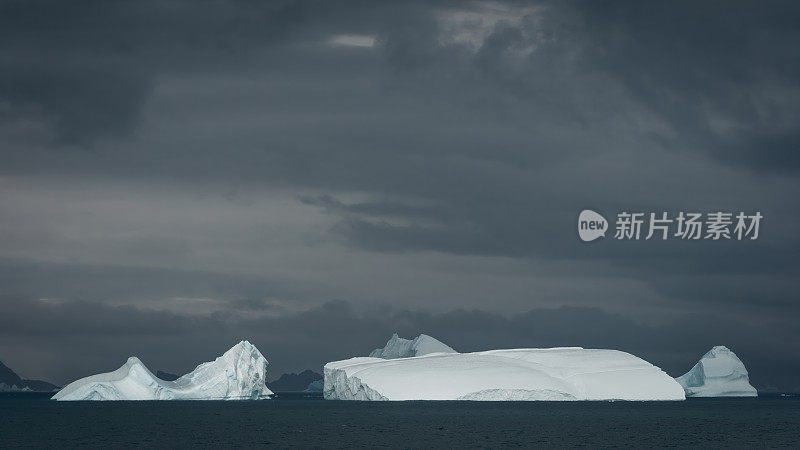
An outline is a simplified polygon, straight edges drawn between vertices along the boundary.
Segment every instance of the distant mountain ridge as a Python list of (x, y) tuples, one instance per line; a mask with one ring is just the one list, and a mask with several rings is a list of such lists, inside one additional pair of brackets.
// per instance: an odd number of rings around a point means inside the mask
[(266, 385), (274, 392), (301, 392), (306, 390), (311, 383), (323, 379), (322, 375), (316, 372), (310, 370), (306, 370), (298, 374), (292, 373), (283, 374), (276, 380)]
[(20, 377), (12, 370), (0, 361), (0, 392), (34, 391), (39, 392), (51, 392), (59, 389), (59, 387), (47, 382), (39, 380), (31, 380), (23, 379)]
[(171, 373), (159, 370), (156, 373), (156, 377), (162, 380), (167, 381), (173, 381), (177, 380), (180, 376)]

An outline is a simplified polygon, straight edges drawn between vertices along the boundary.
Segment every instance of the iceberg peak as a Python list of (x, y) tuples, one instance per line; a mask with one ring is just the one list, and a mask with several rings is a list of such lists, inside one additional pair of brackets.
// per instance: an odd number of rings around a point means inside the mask
[(749, 382), (749, 374), (743, 363), (734, 352), (724, 346), (715, 346), (705, 354), (700, 360), (690, 371), (676, 379), (686, 392), (687, 397), (744, 397), (757, 396), (757, 391)]
[(235, 353), (244, 351), (249, 352), (254, 350), (258, 351), (257, 350), (254, 345), (247, 340), (242, 340), (227, 351), (223, 354)]
[(127, 359), (126, 364), (128, 366), (137, 365), (135, 364), (143, 365), (143, 364), (140, 359), (134, 356), (132, 356)]
[(372, 351), (369, 356), (372, 357), (386, 359), (392, 359), (414, 357), (437, 353), (458, 353), (456, 350), (436, 339), (426, 334), (421, 334), (413, 339), (403, 339), (395, 332), (383, 348), (379, 348)]
[(220, 360), (229, 361), (248, 361), (269, 363), (266, 359), (256, 347), (247, 340), (243, 340), (224, 353), (224, 354), (215, 360), (215, 362)]

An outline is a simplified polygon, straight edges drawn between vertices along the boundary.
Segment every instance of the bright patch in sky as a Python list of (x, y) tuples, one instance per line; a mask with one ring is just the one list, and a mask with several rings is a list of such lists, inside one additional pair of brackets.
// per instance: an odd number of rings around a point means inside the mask
[(373, 47), (376, 42), (375, 36), (365, 35), (359, 35), (345, 34), (343, 35), (336, 35), (330, 38), (329, 44), (341, 46), (356, 47)]
[(527, 16), (534, 14), (538, 8), (534, 6), (510, 5), (492, 1), (481, 1), (467, 4), (467, 8), (452, 10), (448, 9), (440, 15), (440, 23), (445, 41), (470, 45), (477, 49), (481, 47), (486, 39), (495, 29), (499, 24), (504, 23), (510, 26), (519, 26)]

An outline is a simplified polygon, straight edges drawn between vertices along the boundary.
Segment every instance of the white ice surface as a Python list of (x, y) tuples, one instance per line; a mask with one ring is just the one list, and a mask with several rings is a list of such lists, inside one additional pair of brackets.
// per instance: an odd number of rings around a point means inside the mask
[(757, 391), (749, 382), (748, 372), (740, 359), (731, 350), (724, 346), (715, 346), (701, 358), (699, 362), (687, 373), (676, 379), (684, 388), (687, 397), (752, 397), (757, 396)]
[(421, 356), (434, 353), (457, 353), (455, 350), (438, 340), (428, 335), (422, 334), (412, 340), (401, 338), (395, 333), (389, 340), (385, 347), (376, 349), (370, 353), (370, 357), (387, 359), (404, 358), (417, 356)]
[(417, 357), (393, 359), (358, 357), (326, 364), (324, 370), (324, 395), (326, 399), (357, 400), (632, 400), (684, 400), (684, 391), (678, 383), (657, 367), (637, 357), (621, 351), (572, 348), (494, 350), (471, 353), (438, 353)]
[(201, 364), (193, 371), (172, 382), (159, 379), (136, 357), (132, 357), (120, 368), (112, 372), (99, 374), (80, 379), (66, 386), (52, 398), (56, 400), (231, 400), (268, 398), (272, 393), (265, 385), (266, 373), (268, 362), (255, 346), (247, 341), (242, 341), (214, 361)]

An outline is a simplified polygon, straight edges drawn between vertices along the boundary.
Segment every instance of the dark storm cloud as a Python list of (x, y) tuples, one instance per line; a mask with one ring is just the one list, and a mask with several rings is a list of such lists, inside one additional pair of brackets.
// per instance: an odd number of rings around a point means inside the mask
[(57, 143), (86, 145), (101, 137), (128, 135), (138, 123), (140, 110), (159, 72), (194, 65), (209, 66), (208, 59), (212, 57), (216, 64), (235, 62), (251, 49), (251, 43), (270, 42), (283, 36), (303, 16), (299, 5), (291, 2), (210, 2), (200, 8), (181, 2), (166, 4), (155, 1), (132, 2), (118, 1), (102, 2), (82, 1), (76, 2), (7, 0), (0, 3), (0, 97), (6, 104), (4, 113), (8, 120), (29, 116), (48, 122), (52, 128)]
[(52, 375), (54, 381), (64, 383), (93, 372), (117, 368), (127, 355), (137, 355), (155, 370), (189, 371), (200, 362), (215, 357), (240, 339), (250, 339), (271, 361), (271, 379), (284, 372), (310, 368), (319, 372), (326, 361), (368, 354), (373, 348), (382, 346), (393, 331), (409, 338), (436, 329), (435, 336), (460, 351), (477, 351), (496, 348), (566, 346), (621, 349), (645, 358), (674, 376), (682, 375), (710, 348), (723, 342), (735, 350), (748, 366), (755, 386), (775, 386), (797, 390), (800, 386), (797, 361), (786, 357), (785, 349), (798, 344), (785, 324), (773, 324), (775, 335), (786, 339), (787, 348), (770, 348), (761, 328), (737, 321), (712, 321), (689, 317), (661, 326), (644, 326), (625, 317), (608, 313), (599, 308), (572, 308), (536, 309), (511, 317), (478, 310), (459, 310), (438, 314), (403, 309), (357, 312), (345, 301), (332, 301), (306, 311), (281, 317), (245, 318), (218, 314), (210, 316), (188, 317), (166, 312), (144, 311), (129, 307), (110, 307), (102, 304), (81, 302), (53, 303), (18, 298), (3, 300), (6, 305), (16, 304), (11, 313), (0, 318), (0, 335), (4, 342), (25, 342), (19, 346), (3, 345), (0, 349), (2, 360), (9, 365), (25, 365), (25, 353), (44, 340), (56, 354), (69, 355), (70, 362), (57, 358), (42, 366), (31, 364), (19, 370)]
[[(367, 351), (394, 331), (436, 334), (461, 350), (516, 345), (597, 345), (632, 349), (677, 373), (713, 344), (727, 344), (742, 353), (756, 381), (797, 387), (795, 359), (782, 361), (775, 348), (796, 349), (800, 335), (783, 321), (796, 317), (800, 211), (793, 196), (799, 187), (800, 64), (797, 2), (301, 2), (80, 2), (0, 1), (0, 240), (0, 294), (65, 300), (62, 305), (4, 301), (8, 327), (2, 348), (20, 347), (63, 361), (64, 379), (115, 366), (121, 350), (155, 358), (154, 369), (181, 370), (224, 350), (230, 340), (249, 337), (291, 369)], [(611, 217), (619, 211), (761, 211), (765, 218), (760, 239), (752, 242), (579, 242), (575, 234), (576, 214), (587, 207)], [(59, 351), (101, 344), (89, 336), (53, 343), (42, 330), (61, 330), (55, 310), (72, 329), (109, 338), (102, 356), (69, 366)], [(433, 304), (440, 313), (396, 311), (386, 316), (359, 311), (417, 285), (415, 304)], [(489, 285), (492, 312), (464, 313), (461, 290)], [(542, 310), (512, 318), (498, 315), (543, 301), (559, 297), (561, 305), (596, 304), (597, 310)], [(551, 284), (509, 287), (506, 262), (530, 265), (527, 278), (548, 277)], [(634, 319), (654, 311), (683, 319), (663, 328), (638, 324)], [(259, 199), (274, 190), (297, 204), (261, 211)], [(439, 265), (472, 279), (440, 277), (422, 282), (425, 269)], [(292, 316), (298, 306), (347, 297), (353, 306), (337, 303)], [(591, 298), (578, 298), (574, 288), (595, 289), (592, 283), (614, 285)], [(581, 324), (575, 338), (549, 323)], [(215, 317), (196, 305), (179, 299), (211, 300)], [(194, 202), (209, 191), (224, 192), (224, 200)], [(300, 217), (282, 228), (271, 226), (290, 212)], [(297, 206), (322, 213), (328, 221), (292, 210)], [(92, 326), (94, 314), (114, 327)], [(167, 356), (186, 353), (178, 368)], [(346, 341), (334, 345), (328, 337), (341, 334)], [(398, 275), (405, 265), (424, 268)], [(140, 325), (117, 322), (124, 314)], [(144, 311), (146, 305), (177, 312)]]
[(744, 1), (723, 3), (665, 2), (649, 5), (636, 2), (586, 2), (579, 13), (595, 41), (597, 51), (593, 56), (597, 64), (625, 80), (626, 84), (639, 99), (667, 119), (679, 134), (673, 139), (663, 136), (670, 147), (704, 149), (720, 160), (748, 166), (761, 170), (794, 171), (800, 169), (800, 160), (797, 156), (798, 130), (794, 122), (798, 119), (797, 77), (800, 72), (800, 48), (783, 43), (800, 40), (800, 32), (796, 25), (800, 15), (800, 7), (793, 1), (772, 1), (759, 5)]
[[(314, 46), (294, 47), (292, 57), (277, 48), (318, 41), (333, 33), (368, 33), (378, 37), (377, 57), (400, 75), (388, 82), (403, 90), (415, 83), (414, 93), (439, 101), (484, 107), (485, 116), (474, 119), (526, 117), (528, 121), (554, 121), (580, 129), (609, 126), (611, 118), (624, 119), (634, 103), (667, 123), (667, 129), (649, 133), (650, 143), (678, 151), (703, 152), (722, 161), (761, 170), (796, 171), (797, 105), (798, 49), (786, 43), (796, 41), (799, 9), (794, 2), (770, 2), (767, 8), (747, 2), (642, 5), (636, 2), (510, 3), (508, 17), (518, 19), (516, 23), (500, 20), (473, 52), (460, 42), (449, 42), (439, 16), (458, 9), (485, 14), (488, 7), (479, 3), (431, 3), (345, 2), (333, 7), (322, 2), (213, 2), (198, 8), (189, 3), (130, 2), (42, 2), (6, 1), (0, 4), (0, 44), (3, 49), (0, 93), (8, 119), (33, 116), (50, 124), (56, 139), (86, 144), (101, 136), (123, 136), (136, 128), (142, 107), (158, 77), (166, 73), (245, 72), (264, 66), (295, 73), (315, 67), (310, 59), (299, 65), (290, 58), (316, 56)], [(502, 133), (492, 136), (504, 150), (487, 152), (484, 143), (457, 152), (525, 166), (554, 156), (558, 144), (545, 135), (538, 137), (535, 153), (519, 147), (520, 142), (530, 142), (530, 136), (504, 143)], [(290, 171), (298, 156), (290, 157), (279, 171), (299, 178), (289, 182), (308, 182)], [(363, 61), (353, 60), (337, 70), (358, 71)], [(243, 162), (259, 156), (249, 152), (236, 155)], [(563, 145), (578, 151), (580, 143), (568, 139)], [(364, 161), (375, 170), (382, 170), (378, 161)], [(313, 172), (322, 170), (318, 162), (311, 162)], [(518, 10), (528, 4), (536, 10)], [(358, 150), (353, 156), (367, 156)]]

